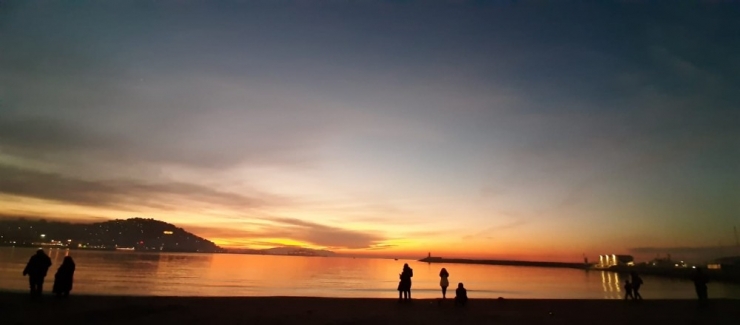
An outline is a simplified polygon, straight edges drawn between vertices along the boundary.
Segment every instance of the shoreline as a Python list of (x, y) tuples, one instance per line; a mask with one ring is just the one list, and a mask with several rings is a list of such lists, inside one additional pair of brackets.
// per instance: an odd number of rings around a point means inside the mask
[(471, 299), (466, 307), (455, 307), (452, 299), (414, 299), (406, 304), (392, 298), (249, 297), (179, 297), (75, 295), (59, 300), (47, 294), (42, 301), (31, 301), (27, 293), (0, 292), (0, 310), (4, 323), (40, 323), (53, 322), (91, 324), (103, 323), (114, 324), (212, 323), (287, 324), (428, 324), (485, 323), (508, 324), (588, 324), (596, 322), (600, 324), (650, 324), (661, 323), (700, 324), (735, 324), (740, 314), (740, 300), (711, 300), (704, 306), (693, 300), (648, 300), (635, 302), (618, 300), (518, 299)]

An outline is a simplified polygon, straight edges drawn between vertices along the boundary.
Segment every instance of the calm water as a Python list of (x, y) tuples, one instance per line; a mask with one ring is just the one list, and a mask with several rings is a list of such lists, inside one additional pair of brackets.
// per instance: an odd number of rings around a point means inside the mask
[[(442, 265), (400, 260), (271, 256), (251, 255), (112, 252), (52, 249), (48, 251), (53, 263), (44, 289), (48, 292), (51, 288), (54, 273), (67, 252), (73, 256), (77, 265), (73, 292), (80, 294), (223, 296), (311, 296), (334, 297), (397, 297), (398, 275), (404, 262), (408, 262), (414, 270), (412, 297), (429, 298), (440, 296), (438, 272), (443, 265), (450, 273), (450, 283), (464, 282), (472, 298), (561, 298), (620, 299), (624, 293), (622, 288), (624, 277), (611, 272), (542, 268), (454, 264)], [(0, 247), (0, 290), (27, 291), (27, 280), (21, 273), (28, 259), (36, 250), (27, 248)], [(694, 298), (693, 285), (689, 282), (644, 276), (642, 295), (646, 298)], [(740, 299), (740, 286), (712, 282), (709, 287), (710, 297)]]

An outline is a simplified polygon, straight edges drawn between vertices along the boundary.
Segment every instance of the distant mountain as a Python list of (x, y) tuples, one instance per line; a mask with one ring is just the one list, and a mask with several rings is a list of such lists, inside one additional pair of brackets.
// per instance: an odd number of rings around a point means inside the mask
[(40, 220), (17, 219), (13, 220), (0, 220), (0, 244), (4, 245), (27, 246), (51, 246), (66, 247), (78, 249), (105, 249), (109, 250), (124, 249), (143, 251), (183, 252), (222, 252), (223, 250), (211, 241), (188, 232), (171, 224), (151, 219), (133, 218), (125, 220), (115, 220), (89, 224), (78, 224)]
[(135, 218), (123, 220), (116, 220), (87, 224), (81, 224), (21, 218), (16, 219), (0, 219), (0, 245), (9, 246), (27, 246), (31, 247), (46, 246), (81, 249), (122, 250), (177, 252), (199, 252), (210, 253), (223, 252), (239, 254), (281, 255), (300, 256), (333, 256), (337, 254), (327, 250), (318, 250), (297, 246), (287, 246), (264, 249), (223, 249), (212, 242), (168, 223), (152, 219)]
[(228, 249), (225, 251), (229, 253), (242, 254), (249, 254), (272, 255), (306, 256), (320, 256), (324, 257), (333, 256), (337, 254), (333, 252), (328, 250), (319, 250), (313, 249), (297, 246), (284, 246), (282, 247), (277, 247), (266, 249), (259, 250), (255, 249)]

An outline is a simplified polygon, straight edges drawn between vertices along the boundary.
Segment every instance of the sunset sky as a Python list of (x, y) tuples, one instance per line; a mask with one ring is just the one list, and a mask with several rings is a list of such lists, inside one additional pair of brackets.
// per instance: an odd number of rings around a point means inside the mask
[(736, 244), (732, 229), (740, 222), (740, 4), (654, 6), (629, 1), (572, 6), (563, 1), (303, 1), (170, 1), (4, 1), (0, 3), (0, 214), (75, 221), (146, 217), (173, 223), (222, 246), (258, 248), (297, 245), (359, 255), (418, 257), (425, 255), (562, 260), (581, 260), (581, 254), (629, 253), (648, 258), (658, 253)]

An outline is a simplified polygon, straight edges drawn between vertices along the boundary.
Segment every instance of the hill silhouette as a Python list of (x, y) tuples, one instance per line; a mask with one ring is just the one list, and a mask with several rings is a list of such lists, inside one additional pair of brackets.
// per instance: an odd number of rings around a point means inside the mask
[(29, 220), (24, 218), (0, 220), (0, 244), (18, 246), (51, 246), (66, 247), (76, 249), (103, 249), (107, 250), (126, 249), (141, 251), (186, 252), (204, 252), (213, 253), (224, 251), (219, 246), (208, 240), (188, 232), (172, 224), (152, 219), (134, 218), (123, 220), (114, 220), (89, 224), (70, 223), (41, 220)]

